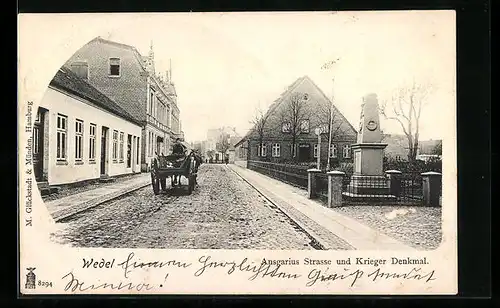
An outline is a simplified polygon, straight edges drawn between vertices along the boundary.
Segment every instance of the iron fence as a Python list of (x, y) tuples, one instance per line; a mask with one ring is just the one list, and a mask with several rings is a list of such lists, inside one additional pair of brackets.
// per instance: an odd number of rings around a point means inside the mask
[[(352, 173), (348, 172), (342, 178), (341, 184), (342, 200), (342, 205), (372, 205), (376, 204), (395, 205), (410, 205), (414, 206), (423, 205), (424, 201), (423, 194), (423, 179), (420, 173), (412, 172), (395, 175), (392, 180), (387, 174), (376, 176), (358, 176)], [(308, 187), (308, 166), (305, 166), (258, 161), (248, 161), (248, 168), (286, 183), (305, 189)], [(328, 184), (329, 180), (326, 171), (315, 173), (316, 185), (315, 191), (318, 199), (326, 203), (328, 199)]]
[(423, 202), (423, 179), (420, 174), (412, 173), (405, 173), (400, 176), (400, 192), (397, 196), (398, 202), (408, 204), (419, 204)]
[(282, 164), (260, 161), (248, 161), (248, 168), (255, 171), (277, 179), (290, 184), (304, 188), (308, 188), (308, 181), (307, 166), (302, 166), (287, 164)]
[(391, 180), (387, 175), (375, 176), (345, 176), (342, 181), (342, 194), (343, 204), (348, 205), (370, 205), (383, 203), (383, 204), (406, 205), (423, 205), (423, 182), (421, 174), (411, 173), (405, 174), (400, 174)]

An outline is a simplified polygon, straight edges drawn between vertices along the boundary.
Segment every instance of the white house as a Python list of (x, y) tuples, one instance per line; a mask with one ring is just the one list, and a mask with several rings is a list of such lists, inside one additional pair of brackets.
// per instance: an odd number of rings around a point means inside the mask
[(140, 172), (141, 142), (141, 124), (132, 117), (117, 104), (74, 73), (69, 69), (63, 67), (57, 73), (51, 82), (39, 106), (36, 119), (33, 128), (33, 159), (35, 175), (37, 182), (52, 185), (68, 184), (93, 179)]

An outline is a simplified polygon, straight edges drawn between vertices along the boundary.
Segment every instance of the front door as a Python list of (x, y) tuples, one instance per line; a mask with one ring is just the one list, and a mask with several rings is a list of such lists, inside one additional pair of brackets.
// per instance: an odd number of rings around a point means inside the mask
[(107, 142), (108, 128), (104, 127), (102, 127), (101, 142), (101, 153), (100, 160), (101, 158), (100, 169), (100, 174), (102, 175), (106, 175), (106, 169), (107, 149)]
[(310, 146), (309, 144), (299, 144), (299, 161), (304, 162), (305, 162), (309, 161), (311, 157), (311, 153)]
[(44, 151), (43, 146), (43, 132), (44, 114), (39, 108), (36, 118), (34, 122), (32, 142), (33, 142), (32, 150), (34, 171), (35, 178), (38, 182), (43, 179), (43, 155)]
[(132, 162), (131, 163), (132, 157), (132, 137), (129, 133), (127, 140), (127, 168), (131, 168)]

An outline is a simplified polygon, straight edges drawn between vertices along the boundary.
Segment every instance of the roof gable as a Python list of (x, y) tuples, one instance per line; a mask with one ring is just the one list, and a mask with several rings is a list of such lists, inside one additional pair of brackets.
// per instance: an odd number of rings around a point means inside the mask
[[(350, 130), (352, 130), (353, 134), (357, 134), (357, 132), (352, 125), (344, 116), (326, 95), (314, 82), (309, 76), (305, 75), (300, 77), (293, 82), (270, 106), (266, 113), (266, 117), (267, 116), (274, 114), (281, 104), (288, 99), (295, 90), (305, 83), (306, 83), (319, 93), (322, 99), (333, 106), (333, 109), (336, 115), (340, 116), (341, 120), (347, 124)], [(238, 144), (247, 138), (249, 138), (254, 132), (254, 127), (252, 127), (242, 139), (238, 143)]]

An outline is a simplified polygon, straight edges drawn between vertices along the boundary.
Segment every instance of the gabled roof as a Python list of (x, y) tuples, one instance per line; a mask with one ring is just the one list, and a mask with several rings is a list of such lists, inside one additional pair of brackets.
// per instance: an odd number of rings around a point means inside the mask
[[(357, 132), (351, 124), (336, 107), (320, 88), (316, 85), (312, 79), (306, 75), (298, 78), (273, 102), (266, 113), (266, 116), (274, 112), (283, 101), (305, 80), (309, 81), (319, 92), (328, 103), (332, 104), (335, 113), (341, 116), (343, 121), (347, 123), (354, 133), (357, 134)], [(240, 144), (243, 141), (249, 137), (253, 132), (253, 127), (247, 133), (236, 145)]]
[[(274, 112), (276, 109), (284, 99), (289, 94), (306, 78), (306, 76), (302, 76), (294, 81), (283, 93), (281, 93), (279, 97), (273, 101), (273, 102), (269, 107), (266, 113), (266, 116)], [(235, 146), (236, 146), (246, 139), (253, 133), (254, 129), (254, 127), (252, 127), (245, 135), (241, 140), (236, 143)]]
[(69, 93), (80, 97), (120, 117), (138, 125), (142, 125), (141, 121), (138, 121), (116, 103), (85, 80), (81, 78), (68, 68), (63, 66), (58, 71), (50, 83), (52, 87), (63, 90)]

